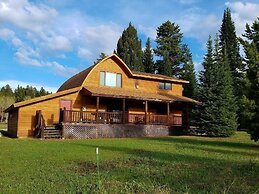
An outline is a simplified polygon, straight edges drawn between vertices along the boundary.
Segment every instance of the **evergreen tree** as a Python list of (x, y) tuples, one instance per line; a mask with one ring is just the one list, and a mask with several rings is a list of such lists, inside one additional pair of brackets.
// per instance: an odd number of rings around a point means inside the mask
[(157, 35), (156, 39), (157, 47), (154, 51), (155, 53), (159, 58), (156, 63), (157, 69), (159, 73), (164, 75), (171, 76), (178, 76), (181, 62), (181, 40), (183, 35), (180, 31), (180, 27), (174, 23), (168, 21), (164, 23), (157, 29)]
[[(244, 65), (242, 62), (241, 57), (239, 51), (239, 45), (238, 40), (236, 34), (234, 22), (232, 21), (230, 8), (229, 10), (228, 7), (224, 12), (222, 23), (220, 30), (220, 46), (222, 54), (228, 61), (230, 68), (233, 81), (234, 95), (235, 93), (237, 105), (241, 105), (240, 101), (244, 90), (243, 84), (244, 80)], [(239, 119), (239, 123), (242, 122), (240, 107), (237, 107), (240, 109), (236, 112), (240, 115), (238, 115)], [(243, 127), (245, 126), (241, 126), (239, 127)]]
[(119, 57), (128, 65), (131, 70), (140, 71), (144, 72), (144, 67), (142, 63), (142, 55), (143, 55), (141, 46), (141, 42), (138, 37), (137, 32), (137, 31), (134, 26), (130, 23), (129, 24), (128, 28), (123, 31), (122, 35), (119, 39), (117, 45), (117, 50), (116, 52)]
[(6, 118), (6, 115), (4, 114), (4, 110), (9, 107), (13, 102), (14, 104), (14, 95), (12, 90), (10, 86), (11, 85), (7, 85), (3, 87), (2, 87), (0, 91), (0, 122), (3, 122), (4, 118)]
[(232, 79), (230, 70), (227, 58), (223, 56), (219, 47), (218, 39), (216, 35), (214, 50), (212, 53), (212, 42), (210, 37), (207, 45), (208, 52), (205, 57), (203, 65), (204, 65), (204, 70), (200, 76), (201, 87), (199, 96), (200, 96), (203, 104), (201, 108), (199, 114), (200, 120), (200, 129), (208, 135), (211, 136), (229, 136), (233, 134), (237, 127), (236, 120), (236, 110), (234, 101), (234, 97), (232, 85)]
[(100, 61), (107, 57), (107, 55), (105, 53), (101, 52), (99, 56), (99, 59), (98, 57), (94, 63), (95, 64), (99, 63)]
[(145, 49), (143, 53), (143, 64), (145, 72), (150, 73), (154, 73), (155, 71), (155, 69), (154, 64), (152, 51), (150, 39), (149, 37), (147, 40)]
[(197, 83), (194, 66), (192, 59), (192, 55), (190, 51), (190, 50), (186, 44), (185, 43), (182, 47), (182, 58), (183, 66), (181, 72), (181, 78), (190, 82), (187, 84), (183, 85), (184, 90), (183, 91), (183, 95), (191, 98), (196, 99), (197, 97)]
[(207, 130), (213, 128), (215, 118), (214, 117), (214, 113), (216, 108), (213, 102), (213, 93), (212, 89), (213, 83), (214, 66), (213, 57), (213, 53), (212, 40), (210, 35), (207, 44), (207, 53), (204, 58), (203, 65), (204, 70), (200, 72), (199, 78), (200, 80), (198, 99), (202, 102), (202, 106), (199, 107), (198, 112), (198, 116), (197, 116), (199, 121), (198, 124), (200, 132), (205, 133), (207, 133)]
[(245, 54), (246, 55), (244, 61), (247, 66), (247, 71), (246, 78), (247, 82), (246, 89), (246, 94), (243, 98), (244, 104), (243, 102), (244, 111), (242, 111), (245, 118), (245, 123), (248, 128), (251, 135), (251, 139), (255, 141), (259, 141), (259, 84), (259, 17), (254, 23), (253, 23), (251, 27), (247, 24), (245, 33), (243, 36), (245, 39), (240, 40), (244, 48)]

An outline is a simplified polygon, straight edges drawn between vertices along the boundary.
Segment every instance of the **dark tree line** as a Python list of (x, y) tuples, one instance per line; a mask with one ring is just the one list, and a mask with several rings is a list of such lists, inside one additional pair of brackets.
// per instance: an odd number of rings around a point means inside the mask
[(19, 86), (13, 91), (11, 87), (7, 83), (7, 85), (2, 87), (0, 90), (0, 117), (2, 122), (4, 118), (4, 110), (10, 106), (11, 104), (33, 98), (43, 96), (51, 93), (47, 91), (42, 87), (41, 87), (39, 91), (37, 88), (31, 86), (27, 86), (25, 87)]

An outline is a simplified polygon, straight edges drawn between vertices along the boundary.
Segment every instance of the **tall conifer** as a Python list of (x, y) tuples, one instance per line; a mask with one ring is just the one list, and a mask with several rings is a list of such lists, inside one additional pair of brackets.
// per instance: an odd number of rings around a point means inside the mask
[(247, 82), (246, 89), (246, 93), (242, 100), (246, 103), (243, 103), (244, 107), (243, 115), (245, 118), (245, 124), (248, 128), (251, 135), (251, 139), (255, 141), (259, 141), (259, 17), (254, 22), (251, 27), (247, 23), (245, 34), (242, 36), (245, 38), (240, 40), (244, 48), (245, 53), (245, 57), (244, 62), (247, 66), (247, 71), (246, 78)]
[(195, 73), (194, 64), (192, 60), (192, 55), (190, 51), (190, 50), (186, 44), (185, 43), (182, 47), (182, 60), (183, 66), (181, 72), (181, 78), (185, 80), (189, 81), (189, 84), (186, 84), (182, 87), (184, 88), (183, 93), (183, 95), (188, 97), (196, 99), (197, 97), (197, 82)]
[(156, 62), (157, 69), (159, 73), (164, 75), (171, 76), (178, 76), (179, 74), (180, 66), (182, 57), (181, 52), (181, 40), (183, 35), (180, 31), (180, 27), (174, 23), (167, 21), (157, 28), (157, 36), (156, 38), (157, 48), (153, 50), (158, 57), (158, 59)]
[(128, 28), (123, 31), (122, 35), (119, 39), (117, 45), (117, 49), (116, 54), (128, 65), (131, 70), (140, 71), (144, 71), (144, 67), (142, 63), (142, 58), (143, 54), (141, 46), (141, 42), (138, 37), (136, 28), (130, 23), (129, 24)]
[[(224, 12), (222, 23), (220, 30), (220, 42), (219, 42), (222, 54), (228, 61), (230, 70), (233, 81), (233, 86), (234, 92), (236, 99), (236, 103), (239, 109), (237, 112), (238, 114), (239, 119), (239, 123), (242, 122), (240, 107), (239, 108), (241, 98), (244, 90), (243, 84), (244, 86), (244, 65), (242, 62), (239, 50), (239, 45), (238, 40), (236, 34), (234, 22), (232, 21), (230, 8), (229, 10), (228, 7)], [(243, 127), (245, 126), (240, 126)]]
[(145, 72), (150, 73), (154, 73), (155, 71), (155, 69), (154, 64), (152, 51), (150, 38), (147, 39), (147, 40), (145, 49), (143, 53), (143, 64)]
[(212, 47), (212, 41), (210, 36), (207, 45), (207, 50), (208, 50), (203, 62), (204, 70), (200, 75), (200, 86), (199, 97), (203, 104), (200, 108), (199, 112), (199, 116), (200, 120), (199, 125), (200, 129), (208, 135), (211, 136), (229, 136), (233, 134), (237, 126), (236, 122), (236, 118), (234, 98), (232, 84), (232, 79), (230, 70), (227, 58), (223, 56), (219, 47), (218, 39), (216, 35), (214, 50), (214, 53)]

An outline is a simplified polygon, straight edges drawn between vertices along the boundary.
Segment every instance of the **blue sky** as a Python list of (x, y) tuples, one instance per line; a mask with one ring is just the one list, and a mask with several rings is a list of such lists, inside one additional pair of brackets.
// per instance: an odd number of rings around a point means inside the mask
[(192, 52), (195, 65), (197, 71), (201, 68), (201, 64), (205, 50), (206, 41), (210, 33), (213, 37), (221, 25), (224, 8), (229, 7), (232, 12), (232, 17), (235, 23), (238, 37), (244, 32), (245, 24), (253, 22), (259, 15), (259, 0), (242, 1), (202, 0), (111, 0), (64, 0), (60, 1), (50, 0), (0, 0), (0, 86), (10, 84), (14, 89), (18, 84), (25, 86), (28, 84), (37, 87), (43, 87), (53, 92), (67, 79), (74, 74), (90, 66), (98, 57), (101, 52), (111, 54), (116, 47), (117, 41), (123, 30), (127, 27), (130, 21), (137, 29), (144, 46), (147, 37), (151, 37), (154, 46), (154, 40), (156, 36), (156, 29), (164, 22), (168, 20), (179, 25), (184, 35), (183, 41), (188, 44)]

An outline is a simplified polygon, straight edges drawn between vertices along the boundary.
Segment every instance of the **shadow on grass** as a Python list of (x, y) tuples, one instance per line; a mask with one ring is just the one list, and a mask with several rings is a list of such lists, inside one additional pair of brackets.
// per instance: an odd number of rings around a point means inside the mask
[(225, 147), (230, 149), (233, 148), (243, 149), (254, 148), (259, 150), (259, 145), (255, 145), (251, 143), (230, 142), (224, 141), (220, 141), (210, 140), (192, 139), (181, 137), (181, 139), (176, 137), (166, 137), (164, 138), (143, 138), (143, 140), (156, 140), (161, 142), (166, 141), (164, 142), (175, 143), (187, 144), (196, 145), (203, 145), (219, 147)]
[[(208, 164), (215, 163), (220, 163), (231, 164), (237, 161), (234, 161), (230, 159), (225, 159), (221, 158), (221, 159), (205, 156), (196, 156), (188, 154), (174, 153), (169, 153), (158, 151), (151, 151), (139, 148), (140, 149), (136, 149), (125, 147), (106, 146), (95, 144), (97, 145), (87, 145), (75, 142), (73, 144), (77, 146), (83, 146), (92, 147), (94, 148), (98, 147), (102, 150), (106, 150), (115, 152), (119, 152), (127, 154), (141, 158), (152, 159), (168, 162), (177, 162), (198, 163), (203, 163), (201, 164), (208, 163)], [(195, 154), (195, 149), (199, 149), (201, 148), (193, 147), (194, 149), (193, 153)], [(221, 152), (227, 155), (228, 153), (224, 151)], [(244, 153), (239, 152), (238, 153), (238, 154), (242, 154)], [(209, 150), (205, 150), (204, 148), (204, 151), (211, 151)], [(220, 151), (218, 150), (213, 150), (216, 151)], [(231, 154), (233, 154), (232, 151)]]
[[(150, 150), (146, 150), (140, 147), (136, 148), (123, 147), (123, 145), (101, 145), (97, 143), (91, 145), (78, 142), (73, 142), (74, 146), (92, 147), (94, 150), (97, 146), (102, 151), (100, 152), (109, 151), (120, 153), (128, 154), (127, 158), (132, 159), (123, 162), (124, 158), (118, 159), (119, 158), (110, 161), (103, 158), (101, 164), (104, 172), (113, 173), (109, 171), (114, 171), (125, 176), (125, 180), (137, 179), (139, 182), (147, 180), (152, 180), (159, 185), (168, 185), (172, 191), (180, 191), (173, 189), (182, 188), (186, 185), (194, 191), (202, 191), (205, 193), (211, 192), (212, 187), (215, 193), (219, 193), (223, 190), (227, 189), (233, 193), (239, 193), (241, 188), (241, 193), (248, 193), (253, 191), (253, 193), (258, 181), (259, 166), (258, 162), (252, 162), (248, 159), (244, 161), (236, 161), (228, 157), (224, 158), (216, 158), (213, 154), (209, 156), (195, 155), (195, 149), (200, 149), (198, 145), (209, 143), (208, 145), (218, 145), (222, 146), (221, 143), (230, 148), (241, 146), (243, 149), (251, 146), (249, 144), (226, 142), (214, 142), (210, 143), (203, 140), (184, 140), (179, 142), (188, 142), (186, 146), (194, 148), (189, 154), (177, 152), (170, 153), (161, 151)], [(91, 173), (93, 167), (87, 163), (82, 163), (77, 163), (77, 166), (82, 169), (82, 173)], [(157, 140), (174, 142), (180, 139), (164, 138), (157, 138)], [(210, 151), (221, 152), (228, 156), (229, 153), (219, 149), (209, 150)], [(240, 186), (241, 183), (249, 186), (244, 188)], [(150, 171), (145, 171), (148, 169), (154, 169)], [(235, 179), (239, 182), (234, 183)], [(241, 154), (241, 152), (236, 153)]]
[[(224, 149), (223, 151), (223, 149), (211, 148), (206, 148), (208, 147), (205, 148), (201, 146), (193, 145), (183, 145), (184, 148), (190, 149), (203, 151), (212, 153), (221, 154), (233, 155), (248, 156), (248, 157), (250, 156), (252, 157), (256, 155), (254, 154), (258, 154), (259, 156), (259, 152), (257, 153), (251, 152), (253, 153), (249, 153), (245, 151), (228, 150)], [(249, 150), (251, 150), (250, 148)]]

